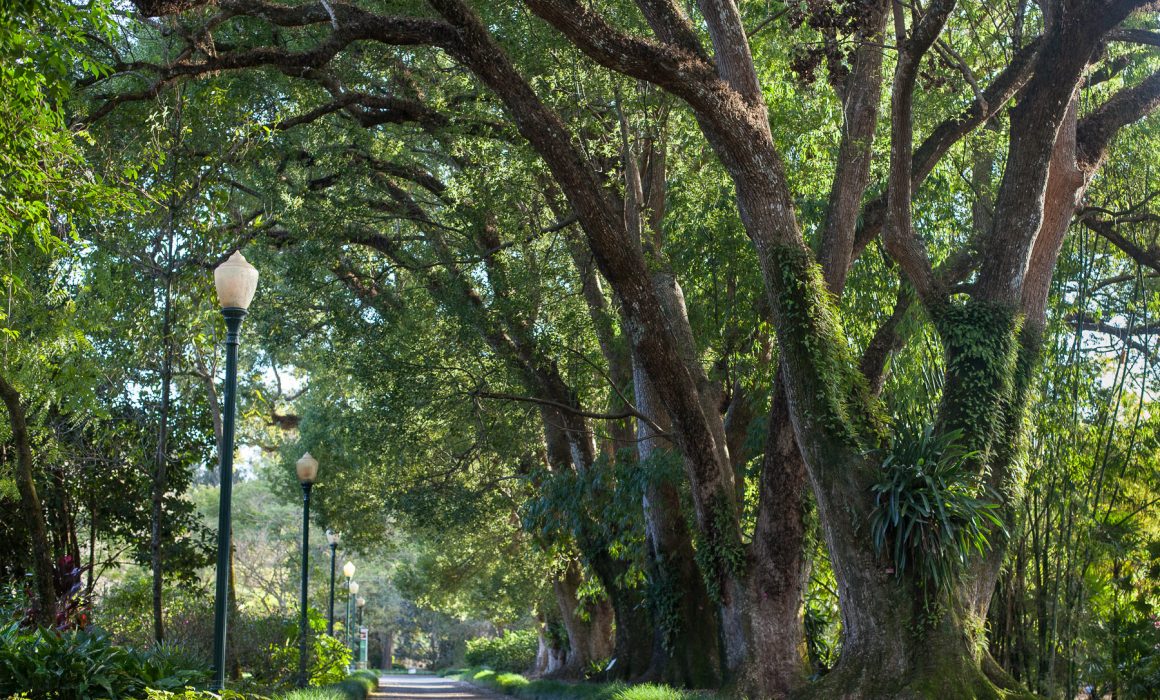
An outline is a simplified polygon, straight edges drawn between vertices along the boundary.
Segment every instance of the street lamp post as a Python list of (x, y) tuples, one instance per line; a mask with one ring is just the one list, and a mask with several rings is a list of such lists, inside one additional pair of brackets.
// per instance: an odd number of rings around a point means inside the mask
[[(355, 573), (355, 565), (349, 561), (344, 564), (343, 571), (346, 581), (346, 587), (348, 591)], [(346, 617), (344, 627), (344, 635), (346, 638), (349, 646), (350, 612), (349, 596), (348, 595), (346, 607)]]
[(363, 639), (362, 635), (363, 625), (363, 612), (366, 602), (365, 597), (359, 596), (356, 601), (357, 611), (357, 622), (356, 626), (357, 630), (358, 650), (356, 654), (355, 665), (360, 669), (362, 668), (363, 650)]
[(352, 604), (359, 591), (359, 586), (358, 582), (352, 581), (348, 583), (347, 612), (347, 646), (353, 650), (353, 636), (351, 630)]
[(317, 475), (319, 462), (307, 452), (296, 462), (296, 472), (303, 491), (302, 561), (301, 566), (301, 599), (299, 653), (299, 688), (305, 688), (308, 684), (307, 666), (308, 648), (308, 610), (307, 606), (308, 586), (309, 538), (309, 506), (312, 487)]
[(217, 267), (214, 272), (216, 292), (227, 327), (225, 342), (226, 356), (222, 440), (219, 446), (219, 473), (220, 489), (213, 650), (214, 675), (211, 684), (211, 690), (222, 690), (225, 684), (226, 650), (226, 633), (228, 602), (229, 557), (231, 540), (231, 510), (236, 402), (237, 355), (241, 323), (252, 300), (257, 287), (258, 271), (246, 261), (240, 252), (235, 252), (228, 260)]
[(336, 560), (336, 551), (339, 540), (339, 534), (329, 530), (327, 532), (327, 539), (330, 550), (330, 561), (331, 565), (330, 572), (329, 605), (328, 614), (328, 635), (334, 637), (334, 614), (335, 592)]

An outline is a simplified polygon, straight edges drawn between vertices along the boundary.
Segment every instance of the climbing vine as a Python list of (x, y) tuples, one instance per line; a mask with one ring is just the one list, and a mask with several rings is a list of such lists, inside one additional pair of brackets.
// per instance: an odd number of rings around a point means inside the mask
[(821, 427), (853, 447), (863, 450), (875, 448), (885, 443), (886, 421), (880, 403), (871, 393), (867, 382), (853, 357), (834, 304), (825, 286), (820, 269), (807, 250), (782, 245), (776, 251), (775, 260), (780, 278), (777, 312), (782, 322), (783, 331), (779, 335), (780, 346), (787, 364), (813, 395), (810, 402), (815, 408), (811, 418)]
[(707, 506), (706, 527), (697, 530), (695, 559), (702, 573), (710, 599), (719, 604), (724, 601), (722, 583), (729, 577), (739, 577), (745, 570), (745, 553), (736, 519), (733, 513), (733, 507), (724, 494), (718, 494)]
[(982, 471), (988, 461), (992, 446), (999, 442), (1005, 426), (1003, 418), (1010, 405), (1017, 367), (1021, 320), (1011, 306), (984, 301), (971, 300), (964, 302), (948, 301), (933, 308), (930, 314), (945, 346), (946, 374), (940, 416), (940, 429), (947, 432), (959, 431), (967, 449), (973, 453), (971, 460), (976, 471)]

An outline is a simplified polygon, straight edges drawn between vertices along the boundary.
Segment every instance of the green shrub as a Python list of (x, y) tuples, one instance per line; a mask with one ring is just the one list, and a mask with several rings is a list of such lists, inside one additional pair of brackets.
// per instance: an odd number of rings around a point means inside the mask
[(208, 670), (202, 667), (189, 667), (189, 658), (175, 647), (163, 646), (149, 652), (140, 652), (116, 645), (101, 631), (58, 632), (43, 629), (25, 633), (14, 624), (0, 630), (0, 696), (22, 693), (31, 698), (73, 699), (139, 697), (148, 689), (176, 690), (208, 680)]
[(354, 672), (339, 682), (323, 687), (294, 690), (278, 696), (276, 700), (364, 700), (378, 687), (378, 674), (367, 669)]
[[(263, 654), (249, 655), (252, 660), (242, 667), (251, 672), (255, 681), (268, 687), (288, 690), (297, 680), (299, 656), (299, 622), (290, 620), (283, 620), (276, 625), (281, 629), (281, 635), (268, 643)], [(311, 629), (311, 641), (308, 653), (307, 670), (310, 686), (322, 687), (340, 683), (347, 678), (346, 670), (352, 659), (351, 650), (343, 642), (326, 634), (326, 620), (316, 611), (310, 608), (308, 621)]]
[(507, 671), (518, 672), (533, 667), (538, 649), (538, 639), (536, 633), (529, 631), (510, 631), (499, 637), (484, 637), (467, 641), (466, 662), (473, 666), (483, 666), (499, 671)]
[(322, 688), (313, 688), (297, 690), (285, 694), (278, 697), (278, 700), (348, 700), (348, 696), (341, 690), (333, 686)]
[(339, 689), (348, 700), (364, 700), (375, 688), (377, 684), (369, 685), (364, 681), (356, 679), (347, 679), (331, 687)]
[(447, 673), (448, 676), (524, 700), (707, 700), (710, 696), (658, 684), (629, 685), (623, 682), (601, 683), (577, 683), (554, 680), (529, 680), (514, 673), (497, 673), (489, 669), (464, 669)]
[[(239, 667), (246, 676), (245, 684), (265, 692), (292, 689), (297, 679), (298, 659), (298, 619), (274, 614), (255, 614), (244, 610), (230, 618), (229, 668)], [(167, 588), (165, 615), (167, 638), (193, 658), (201, 659), (200, 666), (209, 666), (213, 645), (213, 607), (205, 605), (205, 593), (189, 587)], [(138, 611), (150, 606), (151, 584), (147, 576), (120, 584), (100, 599), (95, 616), (96, 621), (118, 644), (144, 649), (152, 643), (152, 632), (148, 617), (143, 618)], [(350, 650), (340, 641), (325, 634), (326, 618), (317, 610), (310, 608), (308, 622), (312, 631), (312, 640), (308, 660), (308, 674), (312, 686), (325, 686), (343, 681), (351, 659)]]
[[(262, 696), (241, 693), (234, 690), (226, 689), (219, 691), (198, 690), (191, 688), (185, 688), (177, 691), (170, 691), (150, 689), (146, 690), (145, 700), (270, 700)], [(346, 700), (340, 698), (336, 700)]]
[(349, 675), (349, 678), (369, 682), (371, 691), (378, 686), (379, 676), (377, 672), (370, 670), (356, 670)]
[(626, 686), (615, 691), (612, 695), (612, 700), (685, 700), (693, 695), (686, 691), (668, 686), (652, 683)]

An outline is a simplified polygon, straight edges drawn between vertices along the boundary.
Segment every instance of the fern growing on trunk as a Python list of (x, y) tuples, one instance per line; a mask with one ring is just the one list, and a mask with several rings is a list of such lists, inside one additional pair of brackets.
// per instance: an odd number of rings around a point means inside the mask
[(967, 465), (978, 455), (962, 447), (960, 430), (937, 435), (929, 424), (920, 429), (913, 426), (900, 426), (896, 439), (882, 462), (881, 480), (872, 487), (875, 503), (871, 516), (871, 533), (876, 551), (892, 558), (895, 575), (900, 579), (910, 572), (929, 604), (937, 594), (947, 592), (973, 552), (982, 553), (989, 548), (988, 533), (991, 527), (1003, 528), (996, 499), (989, 498), (981, 478), (973, 475)]

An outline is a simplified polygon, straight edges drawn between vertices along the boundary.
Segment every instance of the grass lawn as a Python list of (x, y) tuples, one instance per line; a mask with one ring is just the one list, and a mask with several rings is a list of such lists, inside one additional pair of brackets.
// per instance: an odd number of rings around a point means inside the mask
[(542, 679), (530, 680), (519, 674), (502, 672), (498, 673), (489, 669), (472, 668), (449, 671), (443, 675), (524, 700), (709, 700), (715, 696), (708, 693), (690, 691), (652, 683), (633, 685), (621, 682), (602, 683), (586, 682), (571, 682)]

